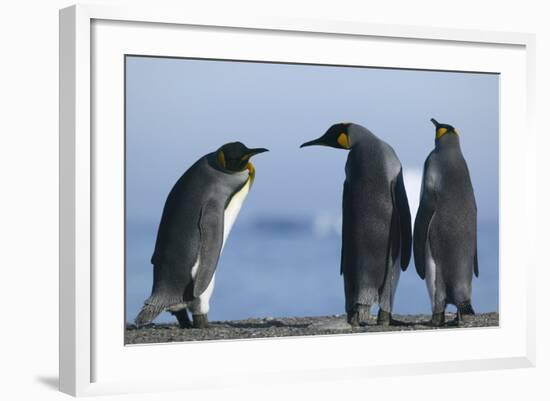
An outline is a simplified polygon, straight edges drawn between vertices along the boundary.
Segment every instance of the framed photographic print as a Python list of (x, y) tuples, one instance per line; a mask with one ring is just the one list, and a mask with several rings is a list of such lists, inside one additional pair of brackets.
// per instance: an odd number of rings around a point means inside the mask
[[(533, 39), (532, 35), (271, 18), (244, 20), (137, 9), (116, 9), (100, 6), (73, 6), (60, 12), (61, 259), (60, 266), (60, 389), (74, 395), (204, 388), (244, 383), (243, 377), (261, 382), (408, 374), (531, 366), (534, 362), (533, 298), (531, 237), (524, 235), (534, 223), (530, 119), (533, 83)], [(192, 361), (193, 369), (181, 371), (181, 359)]]

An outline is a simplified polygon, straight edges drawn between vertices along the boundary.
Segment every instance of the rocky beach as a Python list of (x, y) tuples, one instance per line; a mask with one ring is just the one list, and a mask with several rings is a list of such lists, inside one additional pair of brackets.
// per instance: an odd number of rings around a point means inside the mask
[(466, 318), (458, 327), (454, 319), (456, 314), (446, 314), (446, 324), (441, 327), (434, 327), (429, 324), (430, 315), (394, 315), (395, 324), (390, 326), (376, 326), (376, 317), (372, 316), (368, 326), (362, 327), (352, 327), (347, 323), (345, 315), (341, 315), (310, 317), (286, 317), (278, 318), (270, 317), (228, 321), (212, 321), (207, 329), (182, 329), (176, 324), (152, 324), (138, 328), (132, 324), (127, 324), (125, 332), (125, 344), (169, 343), (176, 342), (261, 338), (297, 336), (326, 335), (360, 333), (398, 332), (418, 330), (439, 330), (463, 328), (495, 327), (499, 325), (499, 313), (492, 313), (482, 313)]

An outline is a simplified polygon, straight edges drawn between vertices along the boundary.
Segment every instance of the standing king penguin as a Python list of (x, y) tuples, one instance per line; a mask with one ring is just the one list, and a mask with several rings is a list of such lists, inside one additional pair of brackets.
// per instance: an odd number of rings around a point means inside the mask
[(377, 137), (367, 129), (359, 125), (350, 123), (342, 123), (331, 126), (323, 136), (318, 139), (304, 143), (300, 147), (320, 145), (349, 150), (345, 169), (346, 177), (343, 190), (343, 212), (341, 270), (344, 280), (346, 310), (348, 322), (354, 326), (367, 324), (372, 304), (379, 304), (378, 325), (388, 325), (392, 323), (392, 312), (395, 293), (401, 269), (406, 271), (411, 255), (411, 220), (409, 206), (403, 179), (401, 164), (392, 147)]
[(216, 151), (203, 156), (182, 175), (171, 190), (167, 198), (158, 230), (155, 248), (151, 261), (154, 266), (154, 278), (152, 292), (135, 320), (136, 325), (140, 326), (149, 323), (161, 312), (168, 311), (175, 315), (182, 328), (192, 327), (186, 309), (192, 311), (194, 328), (205, 328), (208, 324), (209, 301), (214, 287), (215, 272), (221, 252), (228, 235), (254, 180), (255, 170), (249, 159), (254, 155), (268, 150), (263, 148), (249, 149), (240, 142), (231, 142), (224, 145)]
[(467, 165), (461, 151), (459, 137), (456, 129), (448, 124), (440, 124), (434, 119), (430, 119), (436, 128), (435, 147), (428, 157), (424, 165), (423, 179), (419, 206), (414, 226), (414, 256), (417, 273), (426, 282), (432, 306), (432, 324), (439, 327), (445, 323), (444, 313), (447, 303), (457, 306), (457, 322), (460, 323), (463, 315), (473, 315), (474, 311), (471, 305), (471, 286), (473, 274), (478, 275), (476, 227), (477, 209), (473, 190)]

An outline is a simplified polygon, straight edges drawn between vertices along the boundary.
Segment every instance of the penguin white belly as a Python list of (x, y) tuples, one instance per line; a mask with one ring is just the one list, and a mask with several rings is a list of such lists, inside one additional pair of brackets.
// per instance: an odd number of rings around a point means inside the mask
[(190, 303), (189, 307), (193, 315), (194, 314), (207, 314), (209, 311), (209, 303), (214, 289), (215, 281), (215, 272), (208, 286), (204, 292), (197, 298)]
[(238, 192), (234, 194), (226, 208), (224, 212), (224, 226), (223, 239), (222, 250), (228, 236), (245, 200), (248, 194), (250, 187), (251, 181), (252, 180), (248, 179), (244, 186)]
[(427, 239), (425, 247), (426, 262), (425, 265), (426, 270), (425, 274), (425, 278), (432, 306), (432, 311), (435, 306), (435, 293), (436, 271), (436, 265), (432, 255), (431, 250), (429, 239)]
[[(204, 314), (208, 313), (209, 309), (209, 301), (211, 296), (213, 292), (215, 280), (215, 272), (208, 286), (204, 292), (200, 296), (185, 304), (180, 304), (172, 306), (169, 310), (172, 311), (176, 311), (180, 310), (184, 308), (189, 308), (192, 314)], [(200, 257), (198, 257), (196, 261), (191, 270), (191, 276), (193, 280), (194, 280), (200, 267)]]

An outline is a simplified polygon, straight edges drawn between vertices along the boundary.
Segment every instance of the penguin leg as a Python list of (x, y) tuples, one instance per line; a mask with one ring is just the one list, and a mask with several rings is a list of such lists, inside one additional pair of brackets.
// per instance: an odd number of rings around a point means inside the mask
[(377, 321), (377, 325), (382, 326), (388, 326), (394, 323), (393, 321), (391, 312), (388, 312), (380, 308), (378, 312)]
[(347, 275), (344, 275), (344, 280), (345, 302), (345, 311), (348, 317), (348, 323), (350, 323), (351, 325), (350, 318), (354, 311), (355, 303), (352, 290), (353, 290), (352, 283), (348, 279)]
[(208, 321), (207, 314), (193, 314), (193, 326), (194, 328), (203, 329), (208, 328)]
[(380, 298), (377, 320), (377, 325), (381, 326), (398, 325), (403, 322), (394, 321), (392, 317), (392, 313), (394, 296), (394, 285), (388, 289), (386, 285), (380, 295), (379, 300)]
[(408, 326), (409, 324), (404, 321), (398, 320), (393, 318), (392, 312), (388, 312), (380, 308), (378, 312), (377, 321), (377, 325), (382, 326)]
[[(390, 254), (392, 257), (392, 262), (388, 268), (384, 284), (379, 295), (379, 309), (377, 319), (377, 325), (382, 326), (399, 325), (403, 325), (404, 323), (393, 319), (392, 314), (396, 291), (400, 276), (401, 270), (401, 266), (400, 262), (401, 258), (401, 252), (397, 252), (397, 254), (392, 256), (391, 249)], [(392, 248), (398, 248), (399, 240), (399, 235), (394, 241)], [(394, 236), (399, 234), (399, 230), (393, 232)], [(392, 219), (392, 232), (394, 225), (395, 223)], [(397, 247), (395, 246), (395, 242), (397, 243)]]
[(462, 302), (457, 305), (456, 324), (459, 326), (463, 325), (464, 323), (469, 321), (471, 316), (475, 316), (475, 313), (472, 306), (470, 301), (464, 301), (466, 302)]
[(436, 327), (440, 327), (444, 325), (445, 323), (445, 313), (443, 312), (434, 312), (432, 315), (431, 322), (430, 320), (430, 325)]
[(208, 321), (207, 314), (209, 310), (209, 306), (208, 301), (204, 302), (206, 300), (199, 298), (194, 299), (190, 305), (190, 309), (192, 314), (193, 322), (193, 328), (203, 329), (208, 327)]
[(438, 274), (438, 270), (434, 261), (429, 262), (434, 265), (426, 272), (426, 280), (429, 285), (428, 287), (432, 303), (432, 317), (430, 323), (431, 326), (436, 327), (442, 327), (445, 323), (445, 311), (447, 304), (447, 289), (442, 274)]
[(359, 325), (362, 326), (367, 326), (370, 313), (371, 305), (367, 305), (359, 304), (357, 306), (358, 313), (358, 317)]
[(208, 327), (208, 320), (207, 315), (209, 311), (210, 307), (209, 302), (211, 296), (214, 288), (215, 272), (207, 288), (200, 296), (196, 297), (190, 305), (190, 309), (192, 314), (193, 320), (193, 328), (204, 329)]
[(445, 310), (446, 304), (445, 300), (439, 300), (435, 301), (432, 316), (430, 323), (430, 325), (436, 327), (440, 327), (444, 325), (445, 323)]
[(186, 307), (185, 308), (178, 311), (172, 312), (171, 313), (177, 318), (180, 328), (185, 329), (191, 328), (192, 324), (189, 318)]
[(347, 315), (347, 319), (349, 324), (356, 327), (359, 326), (367, 326), (371, 307), (370, 305), (360, 304), (355, 304), (351, 311)]

